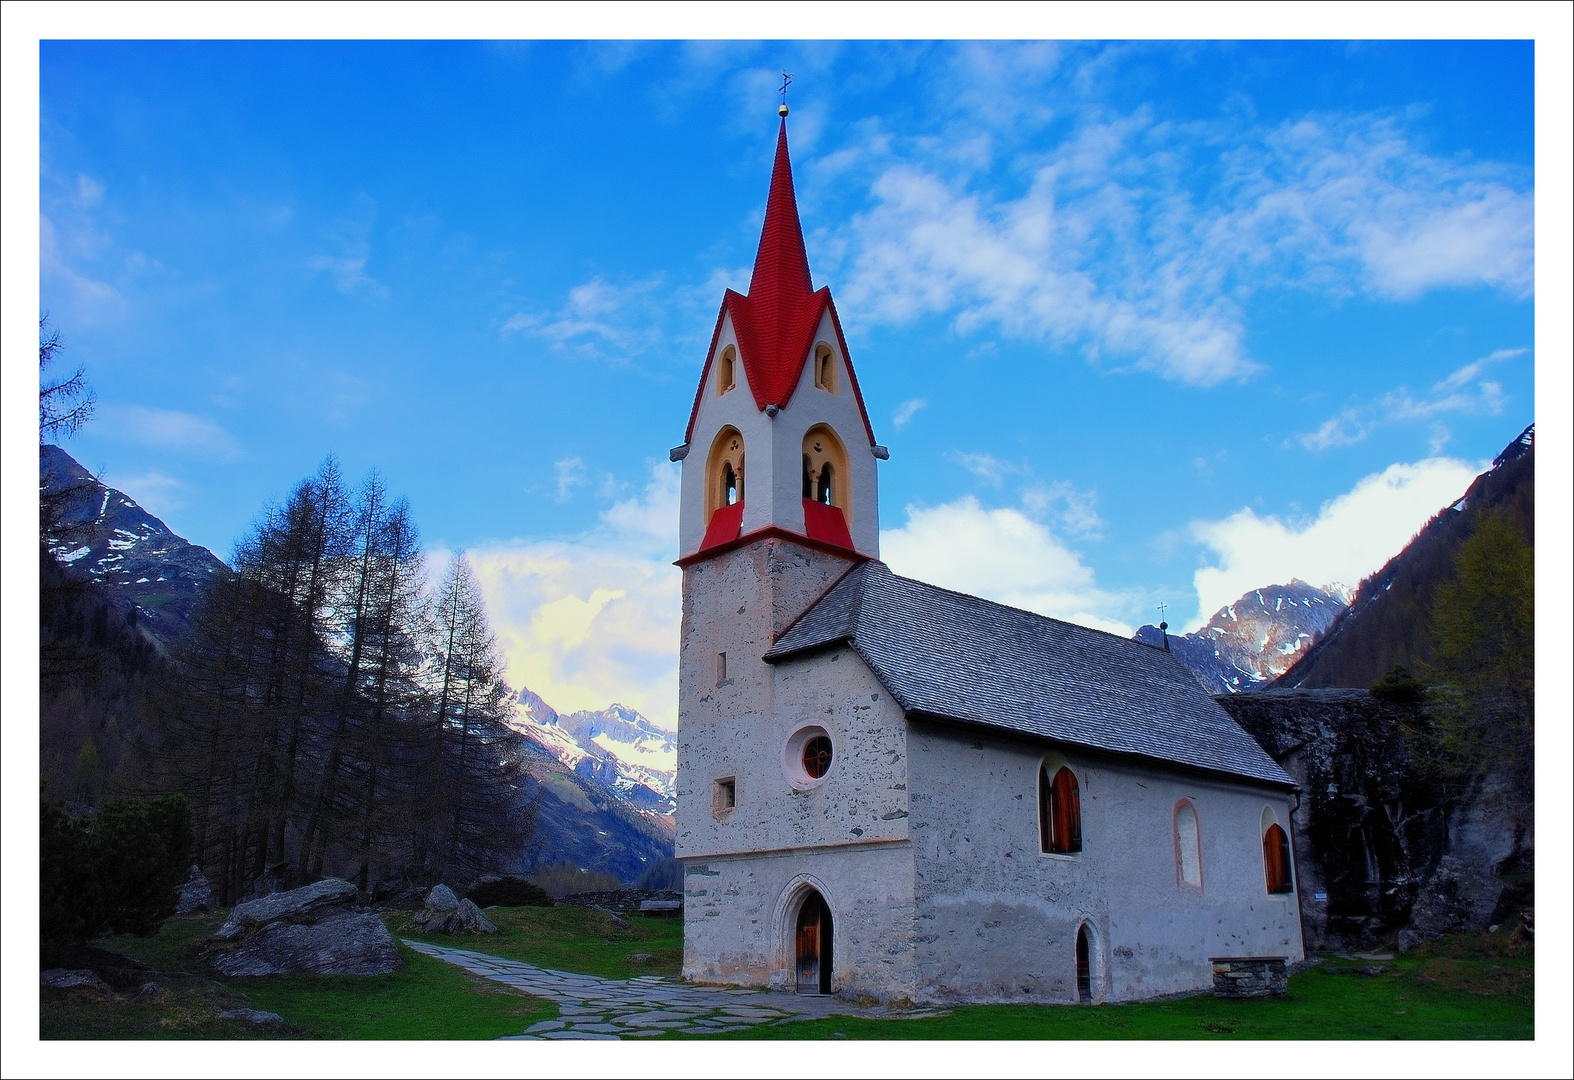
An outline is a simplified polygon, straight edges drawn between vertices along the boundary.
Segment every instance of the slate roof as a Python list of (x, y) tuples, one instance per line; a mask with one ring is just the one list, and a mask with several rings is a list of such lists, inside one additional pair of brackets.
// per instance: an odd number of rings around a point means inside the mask
[(828, 286), (814, 291), (796, 201), (788, 147), (785, 118), (780, 127), (762, 232), (747, 295), (726, 289), (684, 440), (690, 441), (724, 318), (731, 312), (741, 361), (758, 410), (770, 405), (787, 406), (798, 384), (823, 315), (829, 311), (871, 445), (875, 440)]
[(838, 642), (849, 642), (906, 711), (1033, 736), (1104, 752), (1141, 757), (1289, 788), (1296, 783), (1203, 689), (1172, 654), (1130, 640), (894, 575), (884, 563), (870, 560), (854, 568), (782, 634), (765, 658), (772, 662)]

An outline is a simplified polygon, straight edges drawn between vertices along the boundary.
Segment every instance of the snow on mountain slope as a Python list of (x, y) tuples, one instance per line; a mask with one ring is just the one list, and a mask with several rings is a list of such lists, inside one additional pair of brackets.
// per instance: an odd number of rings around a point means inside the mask
[[(1296, 663), (1339, 616), (1348, 603), (1349, 593), (1341, 584), (1318, 588), (1293, 578), (1289, 585), (1266, 586), (1250, 592), (1220, 610), (1196, 633), (1169, 636), (1170, 649), (1211, 693), (1238, 692), (1266, 686)], [(1163, 636), (1157, 628), (1148, 624), (1138, 630), (1133, 639), (1155, 646), (1162, 646)]]
[(513, 727), (543, 747), (575, 773), (594, 779), (613, 790), (624, 800), (640, 808), (670, 814), (673, 808), (676, 765), (676, 735), (657, 727), (635, 710), (616, 704), (604, 710), (560, 714), (527, 687), (521, 691)]

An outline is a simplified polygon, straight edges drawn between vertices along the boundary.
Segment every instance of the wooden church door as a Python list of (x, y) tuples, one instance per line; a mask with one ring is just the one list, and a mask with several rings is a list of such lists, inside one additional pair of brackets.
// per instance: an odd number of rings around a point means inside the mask
[(798, 917), (796, 935), (796, 987), (799, 994), (829, 994), (831, 990), (832, 916), (818, 892), (811, 891), (802, 904)]
[(1076, 944), (1076, 969), (1078, 998), (1081, 1003), (1089, 1003), (1092, 999), (1092, 986), (1089, 939), (1084, 925), (1078, 929)]

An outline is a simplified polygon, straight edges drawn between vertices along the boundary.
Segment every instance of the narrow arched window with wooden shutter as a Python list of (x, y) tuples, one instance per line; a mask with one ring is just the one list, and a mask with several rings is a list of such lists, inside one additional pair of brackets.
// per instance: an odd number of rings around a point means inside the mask
[(1039, 770), (1039, 824), (1041, 852), (1055, 854), (1069, 854), (1082, 850), (1079, 787), (1070, 767), (1060, 766), (1051, 775), (1049, 763), (1043, 763)]
[(1262, 837), (1267, 889), (1270, 894), (1286, 894), (1293, 891), (1290, 848), (1287, 834), (1282, 827), (1275, 823), (1268, 826)]

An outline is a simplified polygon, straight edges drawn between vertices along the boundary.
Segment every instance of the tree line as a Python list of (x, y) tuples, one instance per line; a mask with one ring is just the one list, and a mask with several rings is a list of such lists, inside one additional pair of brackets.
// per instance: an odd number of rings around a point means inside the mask
[(173, 690), (161, 704), (154, 758), (166, 782), (191, 800), (195, 852), (222, 902), (229, 903), (269, 876), (283, 886), (334, 874), (352, 879), (366, 892), (390, 875), (423, 880), (470, 876), (504, 867), (521, 852), (532, 826), (519, 738), (506, 724), (511, 695), (472, 571), (464, 555), (454, 556), (434, 593), (427, 590), (425, 559), (405, 500), (392, 498), (375, 473), (351, 492), (331, 458), (279, 506), (269, 507), (236, 549), (233, 574), (212, 582), (197, 605), (192, 635), (170, 660)]

